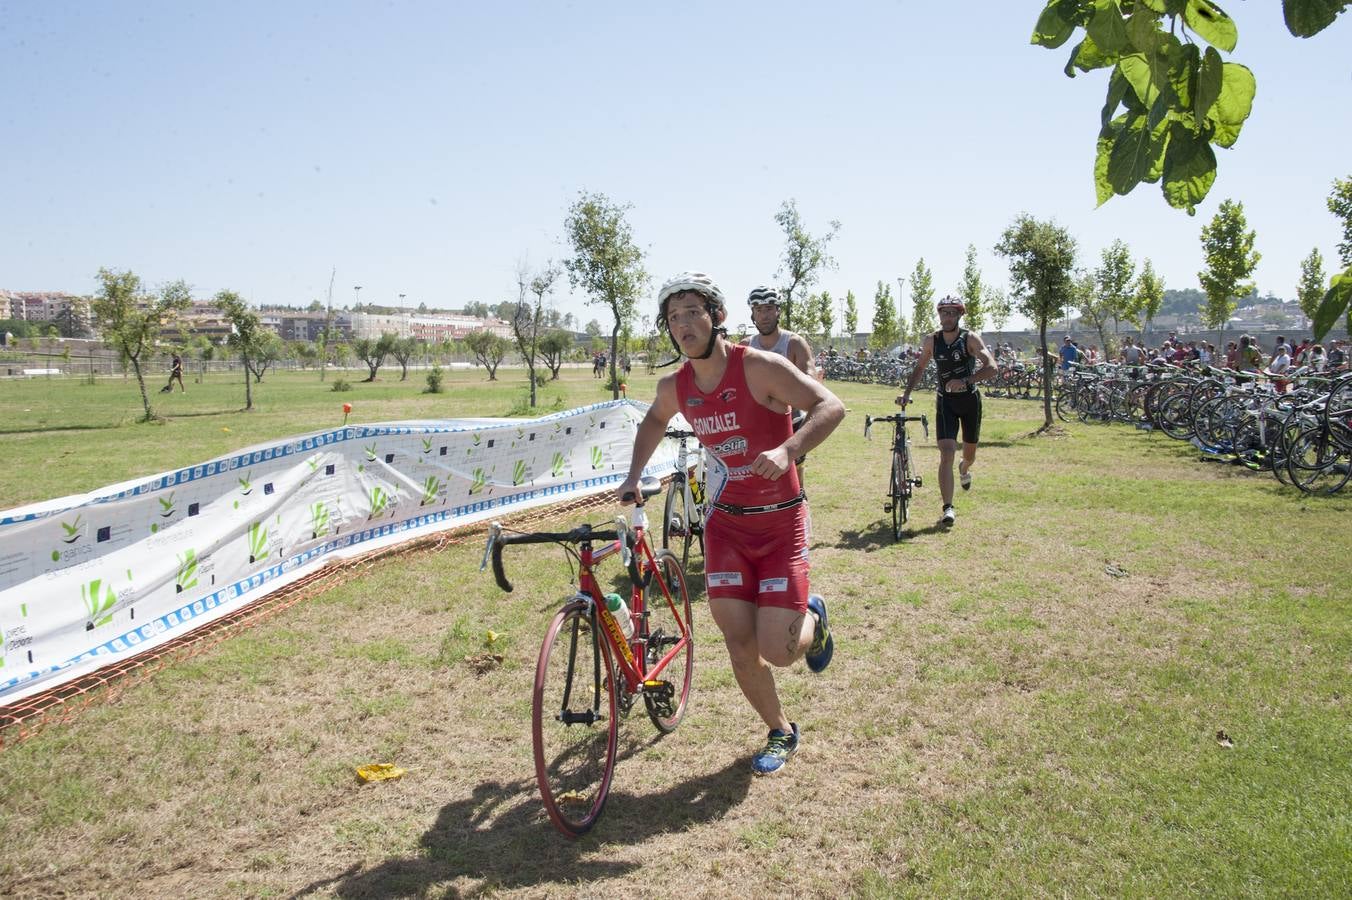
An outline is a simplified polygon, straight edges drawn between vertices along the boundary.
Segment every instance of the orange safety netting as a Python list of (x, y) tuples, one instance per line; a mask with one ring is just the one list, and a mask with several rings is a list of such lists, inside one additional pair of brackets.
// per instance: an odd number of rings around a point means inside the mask
[[(292, 583), (190, 633), (131, 657), (104, 667), (0, 709), (0, 749), (17, 744), (49, 725), (71, 721), (92, 705), (109, 702), (169, 665), (191, 658), (297, 604), (362, 575), (386, 557), (439, 551), (485, 534), (488, 522), (481, 522), (374, 551), (351, 559), (334, 561)], [(504, 525), (544, 531), (566, 518), (575, 518), (579, 511), (615, 504), (610, 493), (606, 492), (582, 499), (521, 513), (502, 520)]]

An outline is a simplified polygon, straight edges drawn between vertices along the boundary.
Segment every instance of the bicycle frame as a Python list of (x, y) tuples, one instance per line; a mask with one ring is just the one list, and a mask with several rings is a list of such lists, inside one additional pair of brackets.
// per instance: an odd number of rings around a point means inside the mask
[[(510, 592), (513, 586), (506, 579), (501, 560), (502, 546), (515, 543), (565, 542), (578, 544), (579, 576), (577, 593), (566, 602), (581, 600), (587, 604), (589, 617), (599, 620), (628, 692), (637, 693), (668, 666), (692, 640), (691, 623), (685, 619), (666, 579), (662, 577), (659, 564), (647, 536), (648, 522), (644, 504), (636, 503), (627, 526), (622, 516), (616, 518), (616, 531), (593, 531), (588, 525), (564, 534), (536, 534), (503, 537), (500, 522), (491, 524), (484, 560), (485, 565), (491, 556), (495, 577), (501, 589)], [(635, 637), (626, 640), (621, 626), (603, 601), (605, 595), (595, 577), (595, 569), (607, 559), (619, 554), (631, 579), (629, 607)], [(648, 595), (654, 582), (662, 592), (659, 602), (667, 604), (680, 629), (681, 637), (661, 658), (650, 665), (646, 658)], [(598, 549), (593, 546), (598, 539), (605, 543)]]

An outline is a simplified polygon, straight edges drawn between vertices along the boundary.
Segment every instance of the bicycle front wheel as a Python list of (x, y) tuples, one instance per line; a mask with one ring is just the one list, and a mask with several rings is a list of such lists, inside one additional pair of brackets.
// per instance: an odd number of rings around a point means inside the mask
[[(693, 680), (694, 664), (694, 639), (692, 609), (682, 566), (670, 550), (662, 549), (654, 556), (661, 578), (654, 578), (647, 589), (645, 608), (646, 618), (645, 670), (648, 674), (643, 696), (648, 715), (659, 731), (665, 734), (674, 731), (682, 719), (687, 706)], [(653, 670), (674, 652), (660, 672)]]
[(551, 622), (539, 654), (533, 694), (532, 723), (536, 776), (544, 806), (555, 828), (571, 838), (590, 831), (602, 812), (613, 776), (618, 744), (618, 725), (615, 674), (609, 646), (586, 602), (574, 601), (559, 611)]
[(679, 474), (669, 482), (665, 501), (662, 530), (662, 547), (675, 553), (679, 559), (683, 570), (688, 566), (688, 562), (692, 533), (692, 511), (688, 507), (685, 481)]

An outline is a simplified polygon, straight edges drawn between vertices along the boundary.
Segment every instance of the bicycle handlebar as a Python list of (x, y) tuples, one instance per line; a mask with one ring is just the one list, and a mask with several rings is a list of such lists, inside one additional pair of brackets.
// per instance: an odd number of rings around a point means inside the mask
[(540, 532), (504, 535), (500, 523), (494, 522), (490, 527), (485, 553), (480, 569), (491, 559), (495, 581), (502, 590), (511, 593), (514, 586), (506, 579), (502, 558), (502, 550), (504, 546), (515, 544), (558, 543), (580, 543), (592, 541), (611, 541), (620, 539), (620, 534), (616, 529), (602, 530), (595, 529), (589, 524), (583, 524), (567, 532)]
[(694, 438), (698, 436), (692, 431), (673, 429), (668, 428), (663, 435), (668, 438), (684, 439), (685, 438)]
[(871, 425), (875, 422), (890, 422), (905, 426), (904, 423), (917, 421), (922, 423), (926, 440), (929, 436), (927, 415), (907, 415), (903, 413), (899, 413), (882, 416), (865, 415), (865, 438), (871, 438)]

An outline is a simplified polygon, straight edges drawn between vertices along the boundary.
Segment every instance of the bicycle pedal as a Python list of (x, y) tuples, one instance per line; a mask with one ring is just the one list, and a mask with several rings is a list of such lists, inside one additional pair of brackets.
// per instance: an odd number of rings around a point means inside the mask
[(915, 487), (923, 487), (923, 480), (920, 476), (916, 476), (911, 480)]
[(889, 513), (892, 511), (893, 505), (890, 503), (884, 503), (884, 512)]

